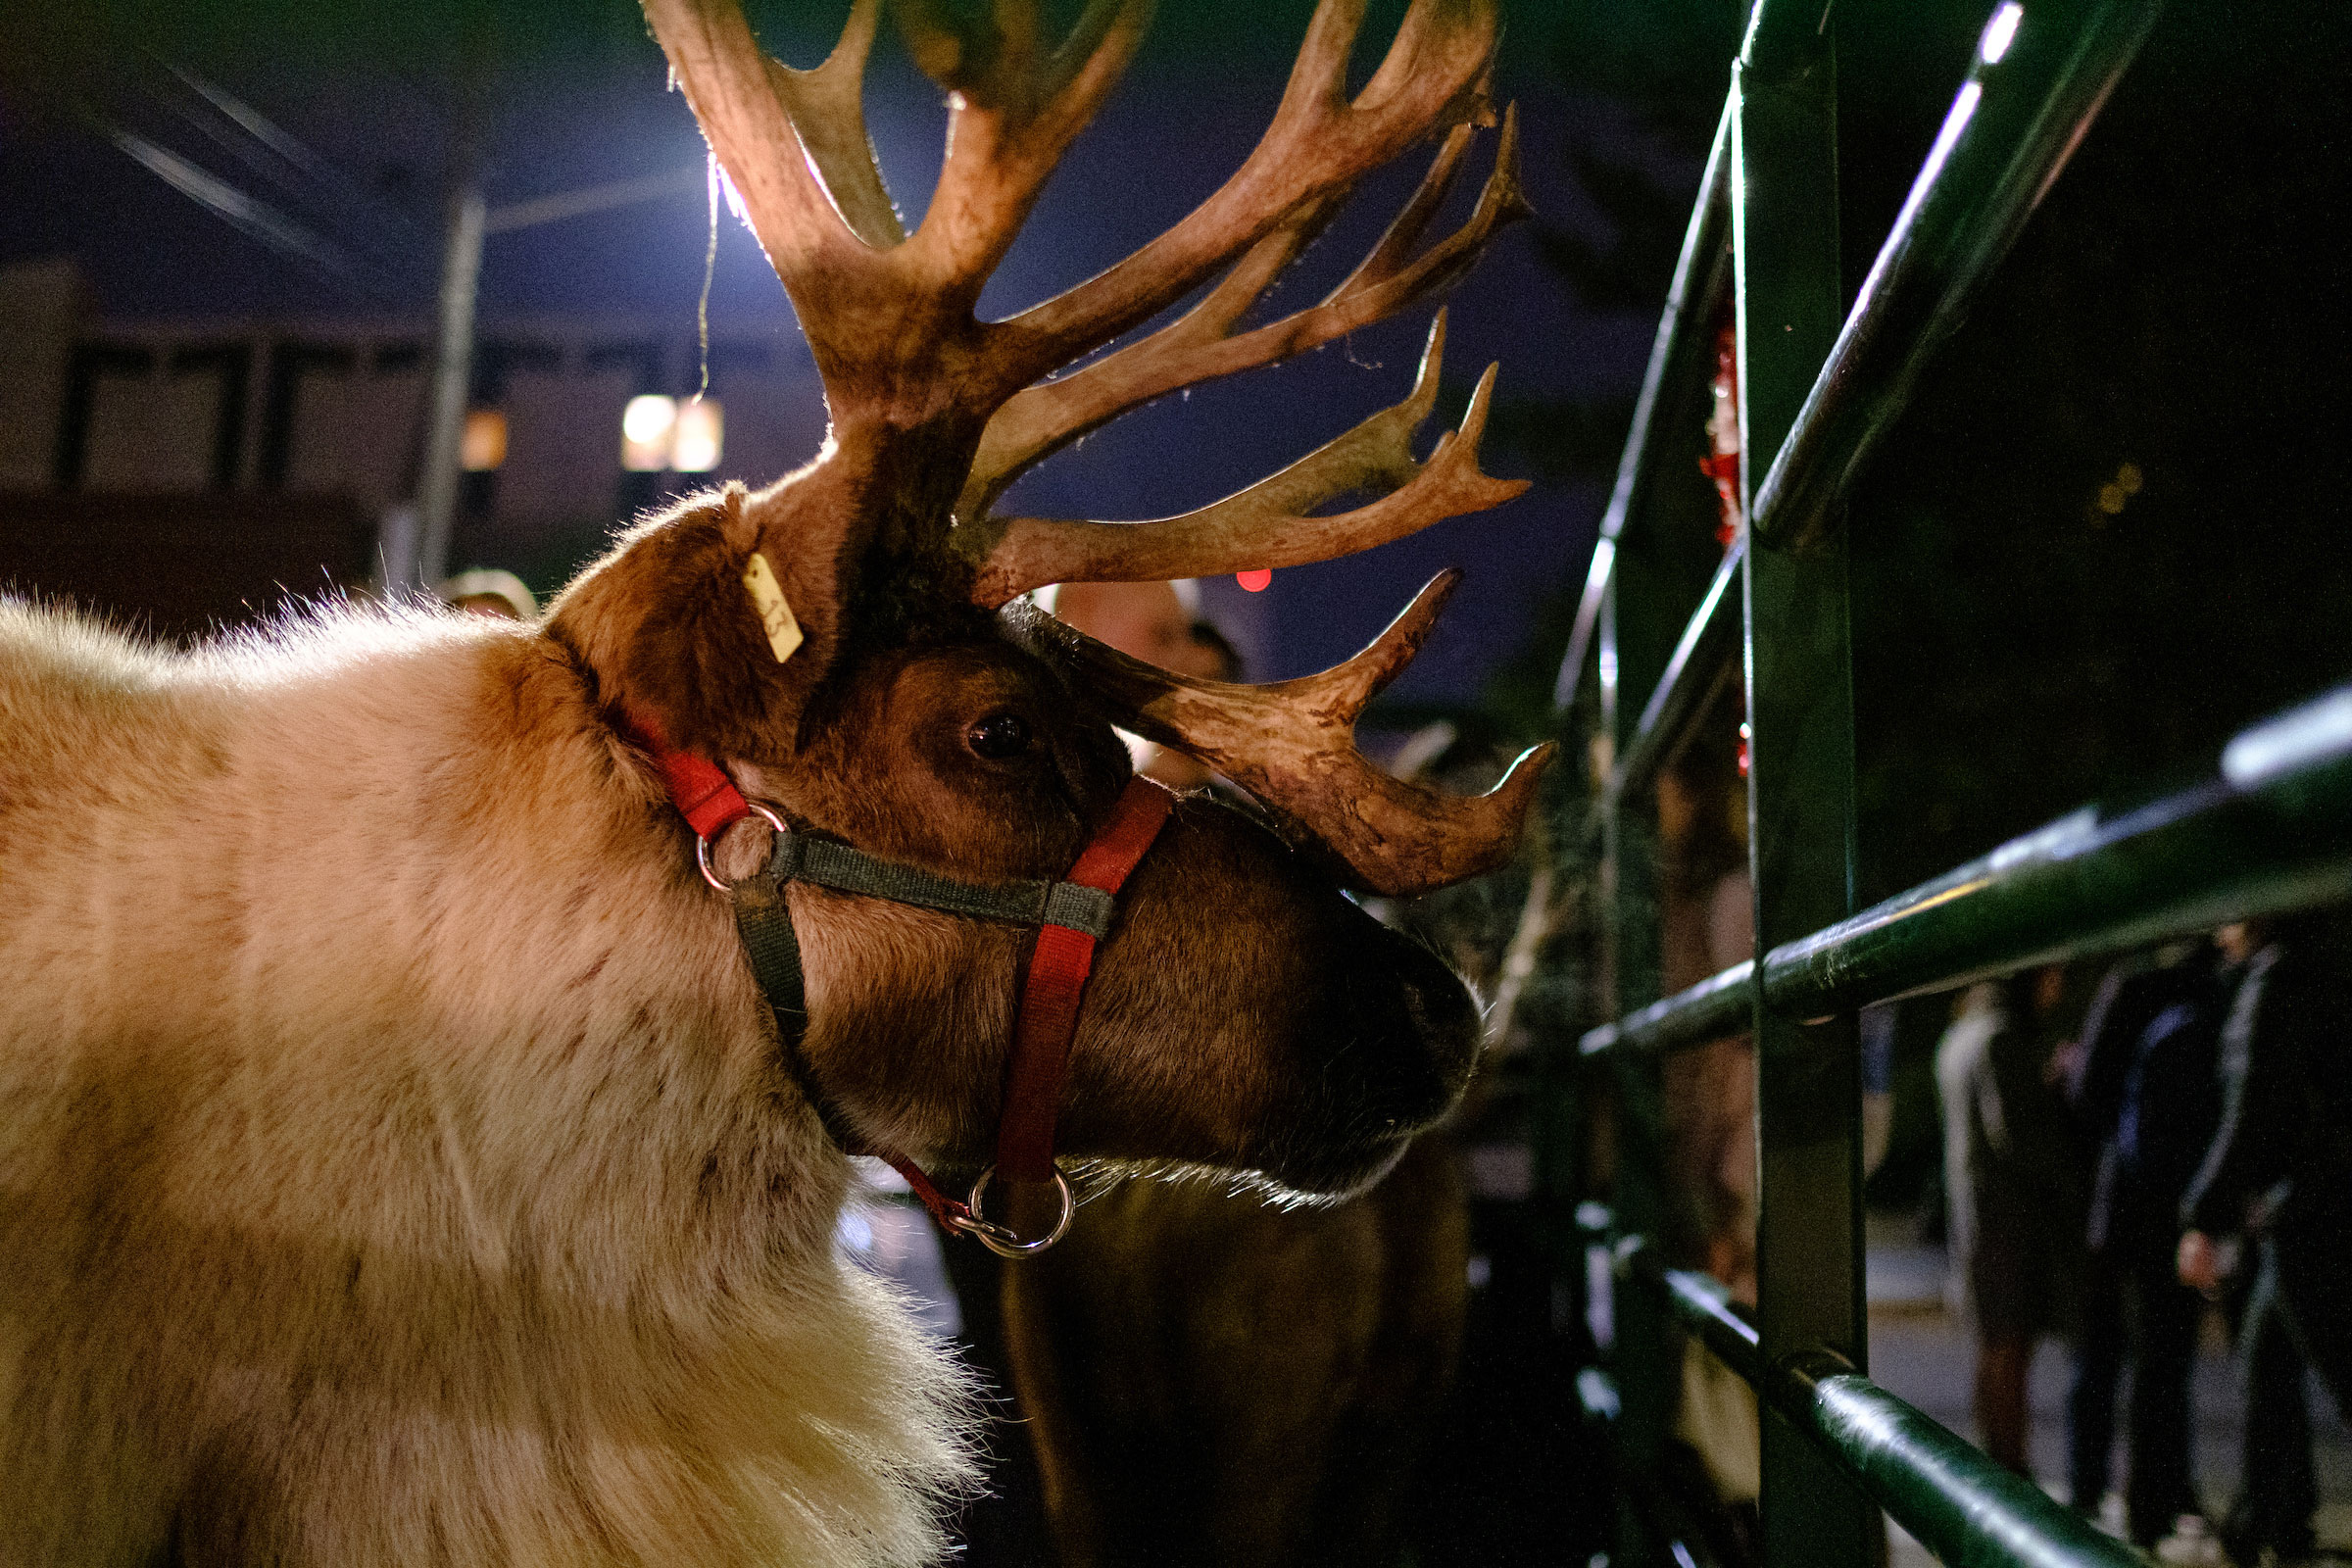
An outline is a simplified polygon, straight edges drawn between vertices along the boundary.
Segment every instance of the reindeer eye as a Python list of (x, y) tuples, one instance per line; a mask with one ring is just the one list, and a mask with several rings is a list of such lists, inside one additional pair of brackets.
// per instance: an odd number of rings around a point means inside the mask
[(1004, 760), (1016, 756), (1028, 748), (1031, 738), (1030, 728), (1026, 720), (1012, 712), (1002, 712), (987, 716), (975, 722), (967, 732), (966, 741), (973, 752), (985, 760)]

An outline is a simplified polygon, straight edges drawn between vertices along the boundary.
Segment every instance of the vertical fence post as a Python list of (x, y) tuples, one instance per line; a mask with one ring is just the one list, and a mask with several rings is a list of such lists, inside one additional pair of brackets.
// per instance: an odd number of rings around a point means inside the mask
[[(1613, 1014), (1641, 1006), (1660, 997), (1654, 808), (1646, 798), (1622, 797), (1602, 781), (1603, 990)], [(1623, 1403), (1614, 1430), (1615, 1453), (1621, 1477), (1656, 1475), (1680, 1401), (1680, 1330), (1653, 1292), (1612, 1292), (1614, 1342), (1609, 1357)], [(1671, 620), (1661, 586), (1640, 554), (1620, 556), (1600, 605), (1597, 648), (1599, 726), (1611, 766), (1631, 741), (1644, 699), (1663, 669), (1659, 629)], [(1619, 1236), (1660, 1237), (1669, 1226), (1671, 1198), (1663, 1159), (1660, 1074), (1655, 1056), (1628, 1054), (1605, 1066), (1613, 1124), (1612, 1229)], [(1638, 1516), (1630, 1490), (1620, 1488), (1616, 1539), (1618, 1559), (1642, 1563), (1663, 1552), (1665, 1544), (1647, 1539), (1656, 1522)]]
[[(1742, 498), (1750, 500), (1835, 341), (1840, 318), (1836, 173), (1834, 50), (1827, 26), (1767, 31), (1793, 19), (1761, 11), (1735, 76), (1734, 250), (1742, 423)], [(1744, 568), (1746, 710), (1750, 727), (1749, 824), (1758, 954), (1851, 913), (1854, 894), (1853, 756), (1846, 567), (1841, 530), (1802, 557), (1750, 544)], [(1858, 1054), (1852, 1014), (1811, 1023), (1777, 1017), (1759, 1004), (1755, 1017), (1759, 1159), (1758, 1323), (1766, 1360), (1828, 1347), (1861, 1367), (1867, 1360), (1860, 1228)], [(1761, 1419), (1763, 1559), (1768, 1568), (1862, 1568), (1884, 1553), (1879, 1512), (1769, 1406)]]

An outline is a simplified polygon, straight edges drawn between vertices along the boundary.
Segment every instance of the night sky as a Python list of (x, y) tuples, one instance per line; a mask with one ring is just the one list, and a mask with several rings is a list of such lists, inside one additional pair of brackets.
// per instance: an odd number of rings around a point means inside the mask
[[(104, 318), (427, 316), (434, 282), (444, 136), (452, 99), (446, 52), (424, 24), (230, 4), (156, 16), (123, 11), (70, 34), (16, 39), (0, 112), (0, 263), (64, 253), (80, 263)], [(1266, 122), (1310, 6), (1167, 6), (1143, 60), (1066, 162), (984, 299), (985, 314), (1011, 312), (1089, 276), (1183, 215), (1239, 164)], [(1536, 601), (1584, 570), (1603, 496), (1597, 481), (1543, 485), (1498, 512), (1453, 519), (1364, 558), (1279, 572), (1267, 594), (1244, 597), (1226, 578), (1208, 601), (1259, 654), (1253, 676), (1276, 679), (1336, 662), (1364, 642), (1430, 573), (1451, 563), (1470, 571), (1446, 624), (1396, 694), (1418, 700), (1467, 699), (1526, 636)], [(1131, 416), (1027, 477), (1005, 504), (1016, 510), (1116, 518), (1156, 516), (1210, 501), (1286, 464), (1407, 392), (1429, 312), (1420, 311), (1293, 363), (1193, 392)], [(544, 11), (501, 38), (488, 199), (499, 204), (693, 165), (702, 147), (682, 98), (666, 91), (661, 54), (626, 10), (583, 5), (576, 27)], [(708, 234), (704, 196), (694, 192), (491, 238), (481, 286), (484, 329), (516, 315), (646, 314), (691, 330)], [(1648, 345), (1655, 309), (1590, 313), (1540, 259), (1525, 226), (1506, 232), (1452, 301), (1444, 418), (1489, 360), (1502, 361), (1501, 397), (1630, 395)], [(1605, 245), (1609, 229), (1569, 172), (1567, 150), (1580, 139), (1696, 181), (1612, 103), (1568, 91), (1553, 74), (1540, 6), (1507, 30), (1495, 96), (1520, 102), (1526, 185), (1543, 221)], [(902, 213), (919, 215), (936, 170), (945, 109), (886, 27), (869, 74), (867, 118)], [(97, 122), (129, 126), (293, 217), (349, 260), (336, 271), (248, 237), (138, 167), (95, 132)], [(799, 344), (787, 303), (747, 229), (722, 217), (711, 307), (714, 333)], [(1367, 183), (1273, 303), (1309, 304), (1363, 254), (1421, 172), (1419, 152)], [(174, 65), (227, 89), (324, 160), (320, 172), (299, 176), (250, 143), (212, 136)], [(829, 40), (798, 5), (753, 10), (763, 39), (798, 65), (814, 64)], [(1374, 6), (1355, 64), (1368, 74), (1402, 6)], [(1493, 146), (1487, 137), (1454, 203), (1465, 212)], [(1527, 473), (1524, 457), (1489, 446), (1490, 472)]]

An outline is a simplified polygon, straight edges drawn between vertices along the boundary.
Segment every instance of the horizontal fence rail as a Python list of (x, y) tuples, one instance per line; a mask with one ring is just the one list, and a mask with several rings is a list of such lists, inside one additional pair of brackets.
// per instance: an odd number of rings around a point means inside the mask
[(1596, 1056), (1621, 1048), (1650, 1051), (1668, 1051), (1699, 1045), (1747, 1030), (1753, 1009), (1754, 960), (1745, 960), (1687, 990), (1587, 1032), (1580, 1041), (1580, 1055)]
[[(2036, 0), (2036, 6), (2001, 4), (1979, 42), (1971, 69), (1811, 390), (1755, 495), (1751, 533), (1774, 546), (1804, 541), (1816, 531), (1905, 405), (1922, 368), (1965, 318), (1976, 292), (2009, 249), (2153, 24), (2160, 0)], [(1697, 244), (1723, 244), (1717, 194), (1723, 136), (1718, 136), (1658, 336), (1578, 612), (1554, 694), (1560, 709), (1573, 698), (1630, 504), (1647, 470), (1648, 428), (1668, 364), (1694, 323), (1687, 296), (1706, 275)], [(1696, 712), (1716, 672), (1715, 644), (1730, 633), (1739, 608), (1717, 575), (1642, 715), (1641, 733), (1612, 785), (1635, 789)], [(1757, 7), (1758, 28), (1782, 12), (1806, 18), (1806, 7)]]
[(1814, 1017), (2025, 967), (2116, 952), (2210, 928), (2230, 919), (2288, 910), (2352, 896), (2352, 685), (2243, 731), (2225, 749), (2215, 775), (2191, 787), (2113, 813), (2088, 807), (1918, 888), (1743, 964), (1584, 1036), (1580, 1050), (1587, 1056), (1621, 1049), (1670, 1050), (1741, 1030), (1760, 973), (1764, 1004), (1788, 1016)]
[(1608, 782), (1608, 793), (1618, 797), (1648, 782), (1690, 723), (1695, 719), (1739, 653), (1741, 610), (1738, 586), (1747, 546), (1742, 533), (1727, 553), (1700, 605), (1691, 617), (1637, 721), (1633, 736)]
[(1842, 495), (1880, 435), (1901, 411), (1921, 368), (1963, 318), (1979, 287), (2007, 251), (2142, 42), (2160, 8), (2159, 0), (2013, 0), (1996, 8), (1945, 121), (1821, 371), (1753, 499), (1751, 526), (1758, 538), (1773, 545), (1803, 541)]
[[(2038, 0), (2032, 6), (2002, 3), (1981, 38), (1971, 69), (1821, 372), (1756, 491), (1750, 526), (1757, 538), (1775, 545), (1804, 541), (1842, 496), (1878, 439), (1899, 415), (1923, 367), (1961, 321), (1981, 285), (2006, 253), (2134, 55), (2161, 8), (2160, 0)], [(1687, 235), (1555, 691), (1555, 708), (1565, 710), (1575, 695), (1623, 526), (1652, 463), (1650, 424), (1668, 369), (1703, 328), (1707, 287), (1728, 224), (1728, 137), (1719, 129)], [(1676, 689), (1685, 680), (1713, 677), (1704, 661), (1675, 665), (1645, 706), (1687, 716), (1697, 697)], [(1760, 32), (1801, 30), (1808, 7), (1759, 6), (1753, 26)], [(1714, 596), (1690, 624), (1697, 631)], [(1669, 723), (1656, 744), (1676, 738)]]
[(1858, 1487), (1950, 1568), (2145, 1568), (2143, 1558), (1909, 1404), (1827, 1351), (1767, 1365), (1756, 1327), (1730, 1302), (1723, 1286), (1707, 1275), (1659, 1267), (1646, 1248), (1622, 1244), (1620, 1275), (1664, 1292), (1681, 1323), (1766, 1401), (1829, 1452)]

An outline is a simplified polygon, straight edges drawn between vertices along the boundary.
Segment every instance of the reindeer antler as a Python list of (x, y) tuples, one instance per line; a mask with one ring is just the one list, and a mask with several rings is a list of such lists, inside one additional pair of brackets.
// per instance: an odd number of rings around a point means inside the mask
[[(877, 416), (905, 427), (954, 412), (979, 424), (1024, 387), (1116, 338), (1279, 229), (1330, 206), (1359, 177), (1427, 133), (1487, 115), (1483, 81), (1496, 32), (1492, 0), (1415, 0), (1374, 77), (1350, 100), (1344, 82), (1365, 0), (1323, 0), (1267, 134), (1226, 184), (1173, 227), (1095, 278), (1003, 322), (979, 323), (971, 309), (1065, 147), (1097, 110), (1141, 41), (1152, 0), (1094, 0), (1059, 49), (1046, 50), (1039, 0), (994, 0), (980, 19), (964, 21), (938, 0), (901, 0), (897, 14), (920, 66), (951, 92), (948, 157), (924, 222), (906, 236), (884, 191), (864, 133), (859, 83), (879, 0), (857, 0), (836, 51), (817, 69), (797, 72), (765, 57), (733, 0), (643, 0), (675, 75), (801, 316), (838, 422)], [(1320, 332), (1231, 366), (1266, 362), (1392, 311), (1458, 270), (1489, 230), (1517, 211), (1516, 185), (1500, 172), (1492, 208), (1455, 246), (1403, 269), (1401, 255), (1426, 225), (1435, 197), (1408, 208), (1404, 244), (1383, 248), (1332, 300)]]
[[(1444, 312), (1434, 319), (1413, 394), (1283, 470), (1206, 508), (1155, 521), (1128, 523), (1030, 518), (990, 519), (981, 526), (993, 541), (971, 590), (974, 603), (994, 608), (1032, 588), (1064, 581), (1146, 581), (1316, 563), (1371, 548), (1453, 515), (1492, 508), (1524, 492), (1528, 481), (1492, 479), (1478, 468), (1477, 444), (1486, 422), (1496, 368), (1490, 366), (1475, 389), (1460, 430), (1443, 435), (1426, 465), (1412, 459), (1407, 441), (1435, 406), (1445, 338)], [(1383, 498), (1348, 513), (1311, 516), (1313, 509), (1340, 495), (1372, 491)]]
[(1353, 748), (1353, 727), (1364, 707), (1411, 662), (1461, 575), (1451, 568), (1432, 580), (1405, 611), (1359, 655), (1319, 674), (1261, 687), (1192, 678), (1148, 664), (1087, 637), (1025, 601), (1007, 607), (999, 617), (1016, 643), (1082, 673), (1084, 692), (1136, 733), (1201, 758), (1270, 807), (1296, 846), (1336, 855), (1354, 884), (1392, 897), (1417, 894), (1497, 867), (1515, 852), (1522, 820), (1553, 749), (1549, 744), (1525, 752), (1490, 793), (1473, 799), (1446, 798), (1385, 773)]
[(935, 0), (904, 0), (897, 10), (919, 65), (951, 91), (949, 150), (930, 209), (913, 236), (906, 236), (876, 170), (862, 116), (861, 79), (879, 0), (856, 0), (837, 49), (815, 70), (798, 72), (766, 57), (753, 38), (736, 0), (643, 0), (647, 15), (694, 112), (801, 318), (838, 424), (877, 419), (906, 428), (957, 411), (975, 422), (1043, 369), (1020, 373), (1005, 363), (1004, 328), (976, 322), (971, 309), (1068, 143), (1088, 122), (1124, 68), (1148, 23), (1152, 0), (1094, 0), (1061, 50), (1042, 53), (1038, 0), (998, 0), (979, 23), (961, 24)]
[(1199, 306), (1168, 327), (1069, 373), (1019, 392), (990, 420), (957, 509), (958, 518), (978, 517), (1018, 474), (1094, 428), (1168, 392), (1289, 358), (1401, 311), (1460, 280), (1500, 226), (1530, 214), (1517, 179), (1516, 107), (1506, 110), (1494, 169), (1471, 218), (1458, 230), (1415, 260), (1411, 254), (1456, 180), (1472, 135), (1469, 123), (1453, 127), (1416, 193), (1364, 261), (1321, 303), (1237, 336), (1233, 330), (1336, 210), (1338, 200), (1313, 204), (1252, 248)]
[[(1440, 313), (1412, 395), (1266, 480), (1199, 512), (1138, 524), (991, 515), (989, 509), (1018, 474), (1106, 420), (1175, 389), (1287, 358), (1405, 309), (1458, 281), (1499, 227), (1528, 212), (1517, 181), (1515, 117), (1504, 112), (1494, 169), (1461, 227), (1422, 247), (1479, 127), (1495, 123), (1485, 84), (1497, 31), (1494, 0), (1413, 0), (1379, 68), (1352, 96), (1346, 75), (1366, 0), (1320, 0), (1270, 127), (1238, 171), (1176, 225), (1094, 278), (1002, 322), (978, 321), (974, 305), (1068, 143), (1092, 117), (1138, 47), (1152, 0), (1094, 0), (1058, 47), (1046, 36), (1041, 0), (992, 0), (973, 18), (940, 0), (897, 0), (896, 15), (918, 65), (951, 93), (948, 151), (932, 205), (906, 234), (877, 173), (861, 115), (861, 77), (880, 0), (855, 0), (839, 45), (820, 67), (797, 72), (763, 56), (734, 0), (643, 0), (655, 33), (799, 314), (826, 391), (834, 438), (815, 466), (746, 502), (762, 536), (781, 530), (842, 581), (866, 551), (891, 551), (915, 577), (994, 608), (1047, 582), (1201, 575), (1328, 560), (1511, 498), (1526, 486), (1482, 474), (1476, 454), (1496, 372), (1489, 367), (1460, 425), (1418, 462), (1407, 443), (1433, 408), (1445, 336)], [(1509, 855), (1542, 762), (1524, 759), (1490, 796), (1454, 802), (1386, 777), (1352, 750), (1354, 715), (1417, 649), (1451, 579), (1435, 584), (1364, 654), (1327, 674), (1260, 689), (1192, 681), (1135, 662), (1016, 603), (1002, 612), (1009, 634), (1084, 672), (1121, 723), (1205, 759), (1344, 859), (1365, 887), (1406, 893), (1492, 867)], [(1428, 173), (1379, 244), (1319, 303), (1247, 330), (1244, 319), (1367, 172), (1438, 131), (1446, 135)], [(1177, 321), (1055, 380), (1040, 380), (1117, 339), (1223, 270), (1226, 276)], [(1349, 512), (1316, 516), (1325, 502), (1356, 492), (1375, 498)]]

